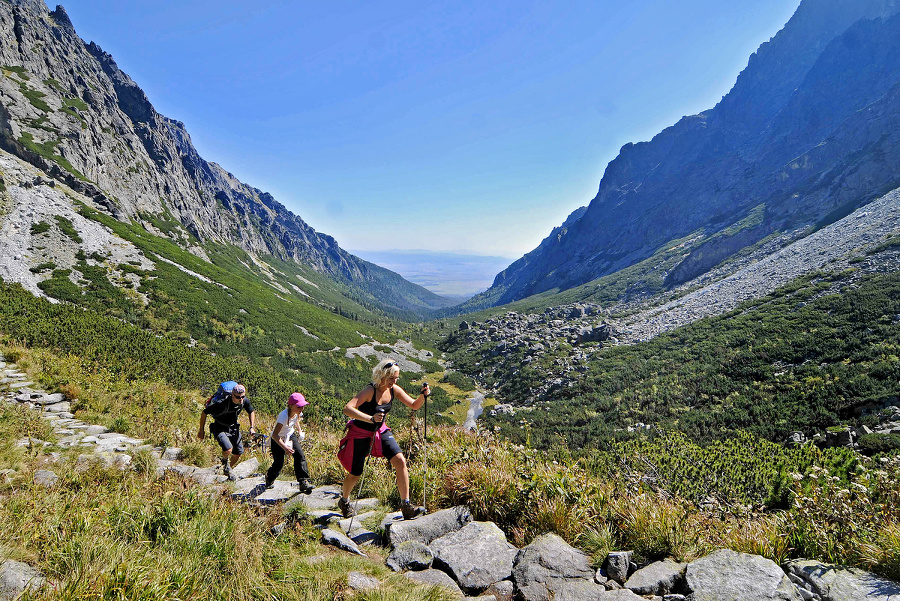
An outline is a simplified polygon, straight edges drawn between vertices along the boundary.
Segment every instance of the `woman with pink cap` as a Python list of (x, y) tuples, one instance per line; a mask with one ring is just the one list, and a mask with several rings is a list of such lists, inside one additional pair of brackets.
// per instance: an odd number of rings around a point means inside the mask
[(309, 481), (309, 474), (307, 462), (300, 442), (305, 437), (298, 424), (303, 415), (302, 408), (308, 404), (304, 396), (298, 392), (294, 392), (289, 396), (287, 408), (278, 415), (276, 423), (271, 434), (271, 450), (273, 461), (266, 474), (266, 488), (272, 488), (283, 467), (286, 454), (293, 456), (295, 474), (301, 493), (308, 494), (314, 489)]

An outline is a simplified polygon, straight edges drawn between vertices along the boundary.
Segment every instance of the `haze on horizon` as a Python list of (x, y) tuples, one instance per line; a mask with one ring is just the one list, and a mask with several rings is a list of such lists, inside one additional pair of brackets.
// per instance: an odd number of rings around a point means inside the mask
[(426, 2), (297, 4), (279, 0), (198, 2), (70, 0), (65, 6), (81, 38), (98, 43), (143, 88), (159, 113), (184, 122), (201, 156), (218, 163), (245, 182), (266, 191), (322, 233), (335, 237), (343, 248), (372, 250), (411, 249), (515, 257), (534, 249), (571, 211), (593, 199), (605, 168), (624, 143), (647, 140), (682, 117), (713, 107), (730, 88), (751, 54), (789, 20), (800, 0), (694, 0), (576, 1), (564, 3), (518, 2)]

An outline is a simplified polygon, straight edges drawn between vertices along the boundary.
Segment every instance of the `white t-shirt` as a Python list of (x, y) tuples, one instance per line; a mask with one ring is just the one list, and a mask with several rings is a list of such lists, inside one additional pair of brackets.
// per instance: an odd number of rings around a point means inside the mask
[(270, 437), (275, 438), (275, 429), (279, 423), (283, 425), (279, 433), (279, 436), (286, 444), (290, 439), (291, 434), (296, 430), (298, 434), (298, 439), (303, 441), (304, 435), (299, 426), (299, 414), (295, 415), (288, 422), (288, 417), (289, 413), (288, 409), (285, 409), (278, 415), (275, 427), (274, 427)]

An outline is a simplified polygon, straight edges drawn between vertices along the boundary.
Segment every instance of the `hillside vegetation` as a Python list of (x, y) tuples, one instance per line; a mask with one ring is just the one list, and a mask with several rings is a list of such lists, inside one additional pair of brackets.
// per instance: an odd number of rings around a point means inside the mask
[[(610, 549), (633, 548), (639, 562), (669, 556), (685, 561), (721, 547), (760, 554), (779, 562), (792, 557), (810, 557), (867, 568), (894, 579), (900, 576), (900, 493), (896, 484), (900, 469), (897, 459), (865, 459), (845, 449), (820, 450), (813, 445), (791, 451), (748, 435), (704, 449), (680, 437), (622, 445), (577, 462), (564, 448), (543, 452), (516, 446), (484, 431), (474, 435), (440, 425), (430, 430), (427, 479), (422, 471), (421, 440), (391, 416), (402, 449), (410, 455), (413, 497), (420, 498), (426, 479), (430, 509), (466, 503), (476, 519), (496, 521), (517, 546), (553, 530), (592, 555), (598, 564)], [(376, 548), (367, 560), (320, 547), (318, 528), (301, 518), (275, 536), (270, 528), (286, 518), (280, 511), (260, 512), (209, 491), (173, 473), (158, 476), (152, 454), (136, 455), (133, 470), (124, 472), (95, 466), (75, 469), (76, 450), (37, 447), (31, 451), (11, 443), (24, 436), (54, 438), (37, 413), (17, 405), (0, 404), (0, 465), (7, 477), (0, 485), (0, 532), (8, 555), (39, 567), (58, 587), (27, 598), (80, 599), (265, 599), (448, 599), (439, 589), (421, 587), (389, 572)], [(75, 374), (70, 359), (47, 351), (6, 345), (1, 351), (48, 385), (70, 379), (91, 382), (91, 398), (108, 398), (107, 413), (117, 414), (138, 402), (148, 420), (135, 429), (172, 433), (194, 431), (197, 392), (132, 382), (102, 368)], [(313, 418), (307, 426), (307, 452), (315, 484), (338, 482), (343, 474), (334, 454), (341, 431), (327, 419)], [(383, 462), (370, 461), (361, 493), (393, 506), (397, 501), (393, 474)], [(34, 472), (52, 460), (72, 465), (51, 490), (35, 483)], [(351, 569), (374, 575), (385, 583), (378, 591), (350, 592), (345, 577)], [(92, 412), (89, 400), (73, 407), (79, 416)], [(702, 485), (703, 500), (698, 506), (691, 486)], [(654, 465), (653, 477), (632, 468)]]
[(526, 396), (559, 368), (554, 352), (526, 365), (522, 361), (525, 350), (493, 356), (489, 348), (468, 348), (464, 331), (449, 335), (446, 347), (456, 367), (466, 373), (493, 373), (486, 385), (499, 387), (501, 398), (518, 399), (525, 409), (512, 415), (499, 415), (487, 421), (509, 437), (541, 447), (559, 444), (575, 449), (603, 448), (611, 440), (633, 437), (626, 429), (642, 423), (666, 431), (680, 431), (699, 443), (720, 439), (742, 430), (770, 440), (781, 440), (797, 429), (809, 435), (841, 423), (858, 424), (867, 412), (897, 401), (897, 384), (900, 374), (900, 273), (868, 275), (854, 281), (852, 272), (839, 274), (810, 274), (769, 296), (745, 303), (730, 313), (696, 322), (637, 345), (605, 347), (593, 352), (582, 373), (568, 386), (549, 390), (551, 399), (537, 400)]

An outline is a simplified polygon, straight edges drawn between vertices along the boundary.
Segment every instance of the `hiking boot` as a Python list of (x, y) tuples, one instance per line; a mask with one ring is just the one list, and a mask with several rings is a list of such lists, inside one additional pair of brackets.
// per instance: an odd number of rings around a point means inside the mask
[(265, 481), (265, 487), (266, 489), (270, 489), (274, 488), (274, 481), (271, 481), (267, 479)]
[(298, 482), (299, 490), (301, 494), (309, 494), (313, 491), (314, 487), (313, 487), (308, 479), (305, 479)]
[(401, 503), (400, 509), (404, 520), (410, 520), (415, 518), (426, 513), (425, 507), (412, 505), (409, 501), (405, 501)]
[(228, 479), (228, 480), (233, 482), (237, 480), (237, 476), (233, 473), (231, 467), (227, 463), (223, 465), (223, 473)]
[(338, 501), (338, 508), (341, 512), (344, 518), (351, 517), (357, 515), (349, 500), (345, 500), (342, 496)]

